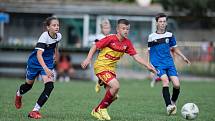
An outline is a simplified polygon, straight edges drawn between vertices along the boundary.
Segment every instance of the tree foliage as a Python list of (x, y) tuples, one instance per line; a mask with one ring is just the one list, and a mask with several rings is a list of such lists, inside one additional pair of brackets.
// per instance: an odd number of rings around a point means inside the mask
[(157, 2), (161, 3), (165, 10), (170, 11), (177, 14), (177, 13), (181, 13), (192, 16), (208, 16), (209, 13), (214, 12), (215, 12), (215, 1), (213, 0), (155, 0), (152, 2)]
[(135, 2), (135, 0), (112, 0), (110, 1), (116, 2), (120, 2), (131, 3)]

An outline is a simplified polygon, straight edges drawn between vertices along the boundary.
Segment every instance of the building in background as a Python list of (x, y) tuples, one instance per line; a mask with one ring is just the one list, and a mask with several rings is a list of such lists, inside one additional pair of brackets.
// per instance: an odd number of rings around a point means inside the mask
[[(0, 44), (0, 75), (4, 75), (7, 73), (14, 73), (15, 75), (19, 75), (24, 72), (24, 64), (30, 51), (34, 46), (40, 33), (44, 30), (41, 24), (46, 17), (51, 16), (57, 16), (60, 20), (61, 27), (60, 31), (63, 37), (60, 46), (61, 51), (69, 52), (73, 60), (72, 61), (75, 68), (80, 68), (80, 61), (83, 60), (90, 46), (89, 41), (89, 36), (100, 33), (100, 24), (102, 19), (106, 18), (110, 20), (112, 27), (112, 33), (115, 33), (116, 20), (120, 18), (127, 18), (131, 23), (131, 29), (129, 37), (132, 41), (140, 53), (144, 54), (142, 50), (146, 46), (148, 33), (154, 32), (155, 28), (153, 28), (155, 23), (153, 19), (156, 14), (160, 12), (165, 12), (161, 6), (157, 4), (148, 6), (139, 6), (135, 3), (130, 4), (120, 3), (112, 3), (107, 0), (102, 1), (96, 0), (86, 0), (82, 1), (74, 0), (30, 0), (26, 1), (22, 0), (8, 0), (0, 3), (0, 11), (7, 13), (10, 18), (9, 22), (4, 24), (4, 36)], [(200, 25), (202, 23), (191, 17), (176, 15), (169, 13), (170, 17), (168, 29), (177, 35), (179, 45), (187, 56), (191, 58), (195, 61), (201, 60), (201, 40), (204, 38), (211, 41), (215, 41), (210, 38), (214, 38), (215, 28), (207, 29), (202, 29)], [(135, 63), (132, 62), (127, 56), (120, 63), (120, 68), (130, 68), (138, 71), (143, 69)], [(87, 72), (77, 76), (82, 77), (88, 77)], [(2, 58), (7, 54), (8, 58)], [(183, 65), (179, 66), (183, 68)]]

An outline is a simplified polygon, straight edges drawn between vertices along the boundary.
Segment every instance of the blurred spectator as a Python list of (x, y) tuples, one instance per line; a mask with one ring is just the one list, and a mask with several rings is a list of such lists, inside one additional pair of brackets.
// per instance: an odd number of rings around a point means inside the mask
[(91, 45), (96, 43), (95, 42), (99, 41), (101, 39), (110, 34), (111, 30), (111, 25), (109, 20), (107, 19), (103, 19), (101, 22), (100, 26), (101, 32), (99, 34), (93, 35), (89, 35), (89, 39), (88, 46), (93, 46)]
[(207, 62), (211, 63), (212, 61), (213, 63), (213, 57), (214, 59), (213, 55), (214, 57), (214, 51), (213, 42), (211, 40), (208, 44), (207, 51)]
[[(100, 28), (101, 28), (101, 32), (95, 36), (95, 37), (91, 43), (90, 42), (91, 45), (94, 44), (100, 40), (104, 38), (108, 35), (110, 34), (111, 30), (111, 25), (109, 20), (108, 19), (104, 19), (101, 21)], [(96, 81), (97, 81), (98, 78), (95, 76), (94, 71), (93, 64), (90, 64), (90, 66), (91, 78), (90, 76), (91, 80)]]
[(66, 54), (62, 54), (60, 57), (59, 62), (57, 65), (57, 79), (61, 82), (66, 81), (64, 82), (69, 82), (71, 77), (73, 77), (75, 73), (75, 71), (72, 65), (71, 59), (69, 55)]
[(201, 54), (201, 60), (205, 62), (206, 62), (206, 57), (207, 53), (208, 43), (206, 39), (202, 39), (203, 44), (201, 46), (201, 51), (202, 49)]

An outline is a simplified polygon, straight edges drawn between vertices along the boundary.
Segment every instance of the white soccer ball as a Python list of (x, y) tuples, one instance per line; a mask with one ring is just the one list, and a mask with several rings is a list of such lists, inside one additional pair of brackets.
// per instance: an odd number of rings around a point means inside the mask
[(182, 113), (183, 118), (190, 120), (192, 120), (196, 118), (197, 118), (197, 117), (199, 113), (199, 109), (196, 104), (192, 103), (187, 103), (182, 107), (181, 111), (181, 115)]

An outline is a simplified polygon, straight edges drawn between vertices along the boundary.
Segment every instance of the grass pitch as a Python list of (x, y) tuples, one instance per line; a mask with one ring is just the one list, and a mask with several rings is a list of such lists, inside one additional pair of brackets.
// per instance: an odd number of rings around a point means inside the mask
[[(174, 116), (167, 116), (161, 91), (161, 84), (157, 84), (153, 89), (149, 85), (150, 82), (146, 80), (120, 80), (121, 85), (119, 94), (120, 98), (109, 107), (109, 113), (113, 121), (185, 121), (180, 114), (180, 110), (183, 104), (190, 102), (196, 103), (200, 110), (200, 113), (196, 121), (215, 121), (215, 82), (189, 82), (181, 81), (181, 91), (179, 99), (177, 104), (178, 110), (177, 114)], [(103, 97), (104, 93), (104, 90), (97, 94), (94, 90), (94, 82), (86, 81), (72, 81), (68, 83), (64, 83), (56, 82), (54, 90), (51, 95), (49, 99), (42, 109), (41, 108), (41, 113), (43, 117), (40, 121), (91, 121), (96, 120), (90, 114), (91, 110), (98, 104)], [(44, 86), (42, 82), (35, 82), (32, 90), (25, 94), (23, 98), (23, 106), (20, 110), (15, 109), (14, 100), (15, 92), (20, 85), (20, 84), (24, 83), (24, 80), (18, 79), (14, 79), (0, 78), (0, 121), (25, 121), (32, 120), (27, 117), (28, 112), (31, 111), (40, 94), (43, 90), (43, 86)]]

